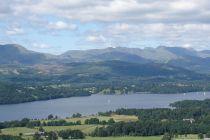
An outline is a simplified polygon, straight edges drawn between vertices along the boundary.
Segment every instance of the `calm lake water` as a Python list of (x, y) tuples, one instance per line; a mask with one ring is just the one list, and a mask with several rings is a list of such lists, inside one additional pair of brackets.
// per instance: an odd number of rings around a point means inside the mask
[(84, 97), (79, 97), (65, 98), (53, 100), (45, 101), (39, 101), (35, 102), (18, 104), (10, 105), (0, 105), (0, 121), (17, 120), (27, 117), (28, 118), (46, 118), (50, 114), (58, 115), (60, 117), (65, 117), (70, 116), (74, 113), (80, 113), (84, 115), (96, 114), (98, 112), (103, 112), (120, 108), (164, 108), (169, 107), (169, 104), (176, 101), (187, 100), (202, 100), (210, 97), (210, 92), (205, 93), (207, 94), (201, 93), (197, 93), (175, 94), (141, 94), (119, 95), (95, 95)]

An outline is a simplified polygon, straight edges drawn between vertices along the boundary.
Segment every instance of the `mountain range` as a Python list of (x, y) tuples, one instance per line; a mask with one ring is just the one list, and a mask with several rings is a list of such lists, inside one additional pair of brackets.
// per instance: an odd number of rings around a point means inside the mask
[(111, 47), (103, 49), (78, 50), (71, 50), (64, 53), (60, 55), (55, 55), (36, 52), (28, 50), (20, 45), (14, 44), (7, 44), (5, 45), (0, 45), (0, 65), (27, 65), (31, 66), (38, 65), (62, 65), (66, 63), (97, 62), (110, 61), (115, 60), (133, 63), (144, 64), (152, 64), (167, 65), (181, 68), (200, 73), (210, 74), (210, 50), (197, 51), (191, 48), (174, 47), (170, 47), (160, 46), (156, 48), (144, 48), (146, 49), (135, 48), (117, 47), (113, 48)]
[(68, 51), (60, 55), (55, 55), (31, 51), (17, 44), (9, 44), (5, 45), (0, 45), (0, 104), (20, 103), (41, 100), (45, 100), (77, 96), (85, 96), (98, 93), (105, 94), (123, 94), (132, 92), (161, 93), (178, 93), (204, 91), (210, 91), (210, 51), (197, 51), (189, 48), (171, 47), (166, 47), (162, 46), (155, 48), (144, 48), (146, 49), (120, 47), (100, 49), (82, 50), (74, 50)]

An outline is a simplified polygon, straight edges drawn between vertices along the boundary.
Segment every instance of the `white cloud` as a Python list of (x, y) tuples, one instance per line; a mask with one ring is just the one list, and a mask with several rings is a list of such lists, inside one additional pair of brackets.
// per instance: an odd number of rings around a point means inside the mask
[(88, 37), (87, 35), (86, 41), (96, 43), (105, 42), (106, 40), (106, 38), (102, 35), (89, 35)]
[(60, 30), (66, 30), (64, 29), (69, 30), (74, 30), (78, 27), (74, 24), (69, 24), (65, 22), (61, 21), (56, 21), (58, 22), (50, 22), (47, 27), (49, 28), (47, 29)]
[(187, 48), (191, 48), (191, 44), (183, 44), (182, 47)]
[(40, 44), (38, 43), (32, 43), (32, 47), (34, 48), (41, 49), (48, 49), (52, 47), (47, 44), (41, 43)]
[(9, 35), (19, 35), (24, 33), (24, 30), (20, 27), (10, 27), (6, 30), (6, 34)]
[[(81, 30), (77, 30), (73, 33), (85, 43), (94, 43), (115, 42), (121, 44), (131, 44), (134, 42), (153, 42), (165, 45), (178, 46), (187, 46), (190, 44), (191, 47), (209, 47), (210, 41), (210, 0), (96, 0), (61, 0), (57, 1), (47, 0), (16, 0), (0, 1), (0, 2), (0, 14), (1, 22), (7, 21), (10, 22), (14, 21), (18, 18), (18, 22), (24, 21), (31, 24), (34, 29), (46, 28), (54, 34), (59, 34), (59, 30), (74, 30), (78, 27), (85, 25)], [(14, 35), (24, 33), (23, 29), (16, 27), (7, 29), (6, 34), (9, 35)], [(91, 24), (95, 26), (89, 26), (85, 23)], [(45, 30), (41, 29), (42, 34)]]
[(209, 47), (210, 39), (210, 25), (208, 24), (163, 24), (159, 23), (147, 24), (128, 24), (124, 23), (118, 24), (118, 23), (109, 26), (102, 31), (97, 32), (97, 34), (103, 34), (107, 40), (114, 40), (118, 43), (122, 43), (119, 45), (123, 46), (126, 44), (131, 44), (134, 42), (153, 42), (155, 41), (161, 44), (155, 44), (156, 46), (161, 45), (173, 46), (194, 47), (194, 48), (199, 50), (200, 46), (204, 46)]
[[(124, 21), (135, 22), (188, 22), (197, 22), (198, 19), (202, 19), (202, 22), (210, 22), (210, 15), (208, 14), (210, 11), (209, 4), (210, 6), (210, 0), (148, 0), (96, 0), (79, 0), (75, 1), (69, 0), (58, 0), (60, 1), (42, 0), (33, 1), (23, 0), (24, 1), (11, 0), (12, 5), (6, 8), (5, 2), (1, 2), (4, 6), (0, 7), (0, 9), (6, 9), (5, 13), (9, 12), (15, 15), (28, 15), (26, 14), (35, 15), (55, 15), (59, 17), (63, 17), (71, 20), (88, 21), (96, 21), (111, 22), (116, 21), (120, 22)], [(186, 14), (188, 15), (186, 18)]]
[(196, 10), (198, 8), (199, 4), (195, 1), (189, 1), (183, 0), (179, 0), (177, 1), (171, 2), (170, 7), (174, 10), (181, 11), (179, 10), (183, 11), (187, 11)]

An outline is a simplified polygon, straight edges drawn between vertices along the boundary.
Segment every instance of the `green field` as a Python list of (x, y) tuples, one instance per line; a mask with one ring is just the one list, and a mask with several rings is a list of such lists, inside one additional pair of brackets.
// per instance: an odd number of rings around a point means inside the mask
[(42, 127), (47, 131), (59, 131), (69, 129), (76, 130), (80, 130), (86, 134), (90, 134), (96, 127), (101, 127), (101, 125), (75, 125), (73, 126), (48, 126)]
[(115, 115), (107, 116), (103, 116), (91, 115), (93, 116), (89, 116), (78, 118), (72, 118), (64, 119), (68, 122), (72, 122), (81, 121), (82, 124), (84, 124), (84, 121), (87, 119), (93, 118), (97, 118), (101, 121), (105, 120), (106, 121), (107, 121), (112, 118), (117, 122), (121, 121), (126, 122), (133, 121), (137, 121), (138, 119), (138, 117), (133, 115)]

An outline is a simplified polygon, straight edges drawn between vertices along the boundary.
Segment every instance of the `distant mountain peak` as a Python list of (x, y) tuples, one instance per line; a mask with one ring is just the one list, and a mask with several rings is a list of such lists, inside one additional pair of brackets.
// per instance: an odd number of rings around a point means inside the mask
[(20, 45), (16, 44), (6, 44), (4, 45), (0, 45), (0, 49), (8, 50), (9, 51), (17, 51), (24, 52), (29, 51), (27, 49)]
[(161, 45), (157, 47), (157, 49), (161, 49), (162, 47), (162, 49), (169, 48), (167, 46)]
[(5, 45), (0, 45), (0, 64), (32, 64), (43, 63), (49, 60), (49, 56), (43, 53), (42, 53), (31, 51), (27, 49), (20, 45), (16, 44), (7, 44)]

